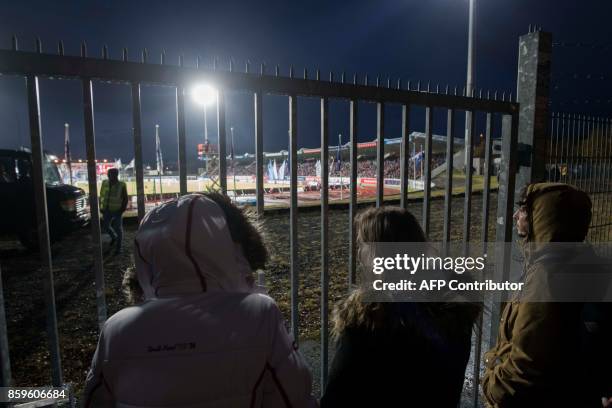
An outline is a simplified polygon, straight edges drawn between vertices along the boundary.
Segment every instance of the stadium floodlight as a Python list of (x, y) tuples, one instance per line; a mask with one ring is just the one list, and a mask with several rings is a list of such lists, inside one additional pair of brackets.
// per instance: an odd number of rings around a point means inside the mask
[(202, 106), (206, 107), (216, 102), (218, 93), (216, 89), (209, 84), (203, 83), (195, 86), (192, 90), (192, 96), (195, 102)]

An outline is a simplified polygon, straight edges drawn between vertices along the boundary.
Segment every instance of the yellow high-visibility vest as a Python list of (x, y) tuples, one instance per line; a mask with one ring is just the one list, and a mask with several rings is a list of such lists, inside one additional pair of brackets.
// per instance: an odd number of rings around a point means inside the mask
[(121, 210), (122, 206), (122, 198), (123, 192), (126, 188), (126, 184), (124, 182), (120, 181), (111, 186), (108, 180), (104, 180), (101, 187), (100, 194), (100, 207), (101, 211), (106, 211), (117, 212)]

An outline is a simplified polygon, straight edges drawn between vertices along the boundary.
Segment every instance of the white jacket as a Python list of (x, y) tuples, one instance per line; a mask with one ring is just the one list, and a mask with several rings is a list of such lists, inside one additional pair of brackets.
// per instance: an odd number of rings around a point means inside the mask
[(143, 220), (136, 238), (136, 271), (147, 300), (140, 305), (123, 309), (108, 319), (102, 331), (87, 379), (83, 402), (83, 407), (194, 407), (314, 407), (317, 403), (311, 395), (311, 375), (302, 357), (288, 335), (282, 316), (275, 302), (268, 296), (254, 292), (244, 278), (250, 271), (241, 250), (231, 240), (222, 210), (211, 199), (198, 195), (189, 195), (152, 210)]

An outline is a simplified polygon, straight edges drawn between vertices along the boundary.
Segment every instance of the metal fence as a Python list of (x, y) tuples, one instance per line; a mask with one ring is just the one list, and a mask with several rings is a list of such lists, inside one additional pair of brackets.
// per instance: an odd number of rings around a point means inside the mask
[(608, 118), (590, 116), (578, 114), (552, 113), (550, 120), (551, 124), (547, 155), (547, 177), (549, 181), (557, 181), (573, 185), (589, 194), (593, 203), (593, 214), (589, 231), (588, 239), (593, 242), (608, 242), (612, 236), (612, 120)]
[[(81, 56), (65, 56), (61, 42), (57, 54), (43, 53), (41, 42), (36, 41), (36, 52), (20, 51), (14, 38), (12, 50), (0, 50), (0, 74), (25, 77), (26, 82), (41, 263), (45, 276), (48, 340), (51, 359), (53, 385), (59, 386), (63, 383), (55, 305), (55, 298), (43, 169), (42, 137), (40, 119), (39, 78), (44, 77), (79, 79), (82, 83), (86, 148), (87, 152), (92, 233), (94, 249), (98, 322), (101, 327), (107, 317), (104, 284), (103, 259), (95, 168), (96, 148), (94, 129), (94, 81), (117, 82), (131, 87), (133, 128), (137, 190), (138, 218), (142, 218), (145, 211), (144, 202), (140, 85), (153, 84), (175, 87), (180, 189), (181, 194), (187, 194), (185, 106), (185, 89), (197, 82), (215, 83), (219, 87), (217, 110), (220, 188), (225, 194), (227, 189), (225, 93), (229, 91), (252, 92), (255, 126), (256, 179), (257, 213), (264, 216), (263, 125), (263, 94), (279, 94), (287, 97), (289, 108), (290, 211), (290, 239), (291, 331), (297, 342), (300, 322), (298, 308), (300, 272), (298, 268), (298, 208), (297, 145), (298, 97), (320, 98), (321, 176), (321, 392), (324, 388), (328, 370), (329, 317), (328, 296), (329, 289), (328, 142), (329, 99), (340, 99), (349, 103), (350, 127), (350, 177), (348, 283), (356, 282), (356, 252), (353, 220), (357, 211), (357, 136), (359, 132), (358, 101), (376, 104), (377, 132), (377, 171), (376, 206), (384, 206), (384, 177), (383, 170), (386, 106), (401, 105), (402, 148), (400, 206), (406, 208), (408, 204), (408, 153), (411, 110), (417, 107), (425, 107), (425, 163), (422, 225), (426, 234), (430, 232), (432, 137), (434, 122), (434, 110), (446, 112), (447, 145), (446, 158), (448, 169), (452, 169), (455, 122), (458, 113), (469, 112), (466, 137), (466, 163), (472, 163), (476, 115), (486, 118), (485, 157), (485, 180), (482, 218), (483, 242), (489, 241), (490, 176), (493, 123), (501, 123), (502, 145), (502, 160), (497, 210), (497, 241), (512, 241), (512, 218), (518, 123), (518, 103), (477, 95), (464, 96), (446, 87), (442, 92), (401, 81), (371, 84), (355, 75), (350, 80), (343, 74), (338, 78), (321, 79), (318, 70), (314, 79), (308, 78), (307, 72), (297, 79), (291, 66), (288, 76), (280, 76), (278, 67), (269, 75), (263, 65), (255, 72), (251, 72), (247, 64), (245, 72), (227, 71), (204, 69), (198, 57), (194, 67), (186, 67), (181, 56), (177, 65), (148, 63), (146, 51), (137, 62), (128, 58), (128, 51), (124, 48), (121, 60), (111, 60), (106, 46), (102, 51), (101, 58), (88, 57), (86, 45), (81, 45)], [(472, 172), (468, 171), (465, 178), (463, 241), (470, 241), (470, 225), (475, 221), (472, 217)], [(453, 187), (452, 171), (447, 171), (444, 206), (444, 242), (450, 241), (451, 204)], [(476, 388), (473, 402), (477, 404), (481, 328), (478, 334), (474, 373)]]

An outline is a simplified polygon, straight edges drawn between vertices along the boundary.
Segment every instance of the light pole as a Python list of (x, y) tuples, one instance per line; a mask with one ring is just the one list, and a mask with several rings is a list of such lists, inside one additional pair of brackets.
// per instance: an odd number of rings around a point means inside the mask
[[(467, 66), (466, 91), (466, 96), (472, 96), (474, 85), (474, 77), (473, 73), (474, 59), (474, 34), (475, 12), (475, 0), (469, 0), (469, 12), (468, 45)], [(465, 132), (464, 146), (465, 150), (464, 161), (465, 164), (464, 169), (465, 173), (471, 171), (472, 163), (467, 163), (468, 159), (468, 150), (472, 142), (469, 127), (472, 115), (470, 111), (466, 111)]]
[(235, 169), (235, 164), (234, 166), (235, 161), (234, 140), (234, 126), (230, 127), (231, 139), (231, 150), (232, 168), (233, 178), (234, 198), (234, 202), (237, 202), (236, 178)]
[[(217, 98), (217, 90), (210, 85), (203, 83), (195, 86), (192, 90), (192, 96), (195, 102), (203, 107), (204, 117), (204, 143), (205, 149), (208, 149), (209, 145), (207, 123), (207, 110), (208, 106), (216, 102)], [(204, 150), (205, 169), (207, 175), (208, 173), (208, 152)]]
[(204, 153), (205, 169), (205, 173), (208, 174), (208, 155), (207, 157), (209, 146), (208, 132), (207, 125), (207, 105), (203, 105), (204, 119)]

